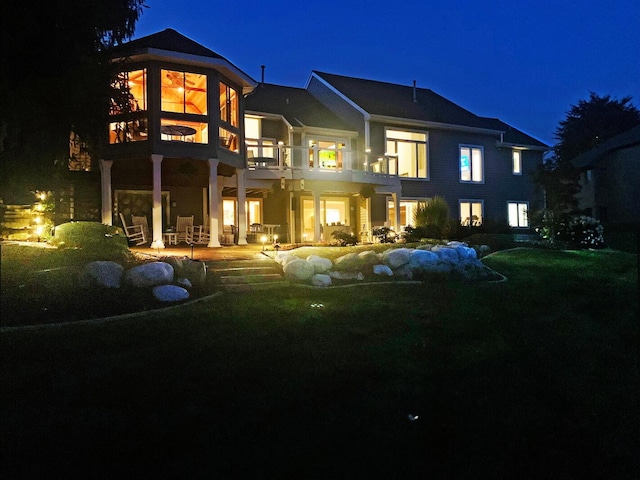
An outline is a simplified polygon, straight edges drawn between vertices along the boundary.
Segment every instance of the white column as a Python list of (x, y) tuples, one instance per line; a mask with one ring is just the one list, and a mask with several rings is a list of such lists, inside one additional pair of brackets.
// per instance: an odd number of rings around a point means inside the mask
[(163, 155), (151, 154), (151, 160), (153, 164), (153, 196), (152, 219), (152, 234), (153, 240), (151, 244), (151, 248), (165, 248), (163, 241), (162, 230), (162, 195), (161, 172), (161, 163), (163, 159)]
[(400, 204), (399, 199), (400, 195), (396, 192), (392, 192), (392, 201), (394, 205), (394, 211), (393, 228), (396, 233), (400, 233)]
[(208, 187), (209, 197), (209, 226), (210, 240), (207, 246), (213, 248), (221, 247), (219, 240), (219, 229), (220, 203), (218, 188), (217, 171), (219, 160), (211, 158), (208, 160), (209, 164), (209, 183)]
[(314, 240), (318, 243), (321, 239), (321, 221), (320, 217), (321, 213), (320, 204), (320, 194), (316, 191), (312, 191), (313, 198), (314, 204)]
[(100, 160), (99, 162), (101, 174), (101, 215), (102, 223), (106, 225), (112, 225), (112, 220), (113, 216), (112, 209), (111, 173), (113, 161), (109, 160)]
[(237, 188), (238, 220), (238, 245), (247, 245), (246, 233), (247, 229), (246, 206), (246, 169), (236, 169)]

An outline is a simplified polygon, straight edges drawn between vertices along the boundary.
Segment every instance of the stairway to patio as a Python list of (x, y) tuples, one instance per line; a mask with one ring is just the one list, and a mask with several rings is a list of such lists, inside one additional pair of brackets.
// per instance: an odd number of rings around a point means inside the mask
[(222, 261), (210, 262), (208, 265), (208, 275), (210, 275), (214, 286), (228, 292), (238, 292), (247, 291), (255, 289), (263, 289), (284, 284), (286, 283), (279, 265), (269, 259), (261, 260), (244, 260)]

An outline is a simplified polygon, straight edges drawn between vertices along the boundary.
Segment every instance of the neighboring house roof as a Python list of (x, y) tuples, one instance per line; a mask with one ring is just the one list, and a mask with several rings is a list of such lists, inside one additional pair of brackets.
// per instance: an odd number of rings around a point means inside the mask
[(342, 130), (351, 130), (348, 126), (338, 117), (306, 90), (301, 88), (290, 87), (261, 83), (245, 100), (245, 111), (260, 113), (267, 113), (281, 115), (292, 127), (315, 127)]
[[(246, 93), (258, 83), (223, 56), (192, 40), (173, 29), (170, 28), (123, 44), (111, 49), (110, 52), (115, 59), (120, 53), (132, 58), (137, 55), (160, 56), (174, 58), (178, 61), (190, 64), (204, 63), (205, 66), (213, 66), (241, 85)], [(205, 60), (204, 62), (198, 62), (198, 58)], [(171, 52), (171, 54), (163, 54), (163, 52)], [(175, 55), (176, 52), (183, 55)]]
[(499, 133), (504, 133), (502, 142), (506, 145), (523, 145), (548, 149), (547, 145), (497, 119), (480, 117), (428, 89), (363, 79), (313, 71), (312, 74), (334, 88), (365, 112), (371, 115), (415, 120), (419, 122), (428, 122), (437, 124), (461, 126), (487, 130), (493, 130)]
[(614, 151), (640, 144), (640, 125), (635, 127), (605, 141), (596, 147), (580, 155), (571, 161), (576, 168), (582, 169), (594, 166), (604, 156)]

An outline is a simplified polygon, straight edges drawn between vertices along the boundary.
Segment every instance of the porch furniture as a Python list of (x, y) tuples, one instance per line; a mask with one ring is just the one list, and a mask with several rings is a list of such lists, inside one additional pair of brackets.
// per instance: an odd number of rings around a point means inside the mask
[(147, 243), (144, 231), (141, 225), (127, 225), (123, 214), (121, 213), (119, 214), (121, 221), (122, 225), (126, 236), (128, 240), (137, 246)]
[(132, 215), (132, 224), (135, 225), (139, 225), (141, 226), (144, 233), (146, 239), (150, 240), (151, 236), (149, 230), (148, 221), (146, 216), (138, 216)]
[(247, 240), (249, 242), (255, 242), (259, 241), (260, 234), (262, 233), (263, 229), (262, 225), (258, 223), (252, 223), (249, 228), (249, 232)]
[(187, 226), (193, 226), (193, 222), (194, 216), (177, 216), (176, 225), (177, 241), (180, 242), (185, 241), (183, 242), (191, 243), (187, 241)]
[(280, 226), (281, 225), (271, 224), (263, 224), (262, 227), (263, 227), (263, 231), (267, 237), (267, 238), (269, 242), (273, 242), (276, 231)]
[(221, 236), (221, 244), (228, 245), (232, 245), (237, 243), (238, 228), (234, 225), (223, 225), (223, 232)]
[(163, 242), (169, 245), (177, 245), (177, 233), (175, 232), (166, 232), (164, 233), (163, 234)]
[(191, 127), (183, 125), (162, 125), (161, 128), (161, 133), (172, 137), (176, 136), (183, 137), (194, 135), (197, 133), (195, 129)]
[(210, 235), (208, 231), (205, 226), (201, 225), (188, 225), (186, 231), (186, 242), (190, 244), (208, 244), (210, 239)]

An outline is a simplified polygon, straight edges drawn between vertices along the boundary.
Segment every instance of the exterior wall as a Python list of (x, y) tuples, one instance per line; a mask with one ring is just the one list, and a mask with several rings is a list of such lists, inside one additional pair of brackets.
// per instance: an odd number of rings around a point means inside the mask
[(343, 120), (347, 124), (357, 128), (359, 135), (364, 135), (364, 118), (362, 113), (353, 108), (353, 106), (339, 96), (316, 78), (312, 77), (307, 88), (310, 93), (331, 110), (336, 115)]

